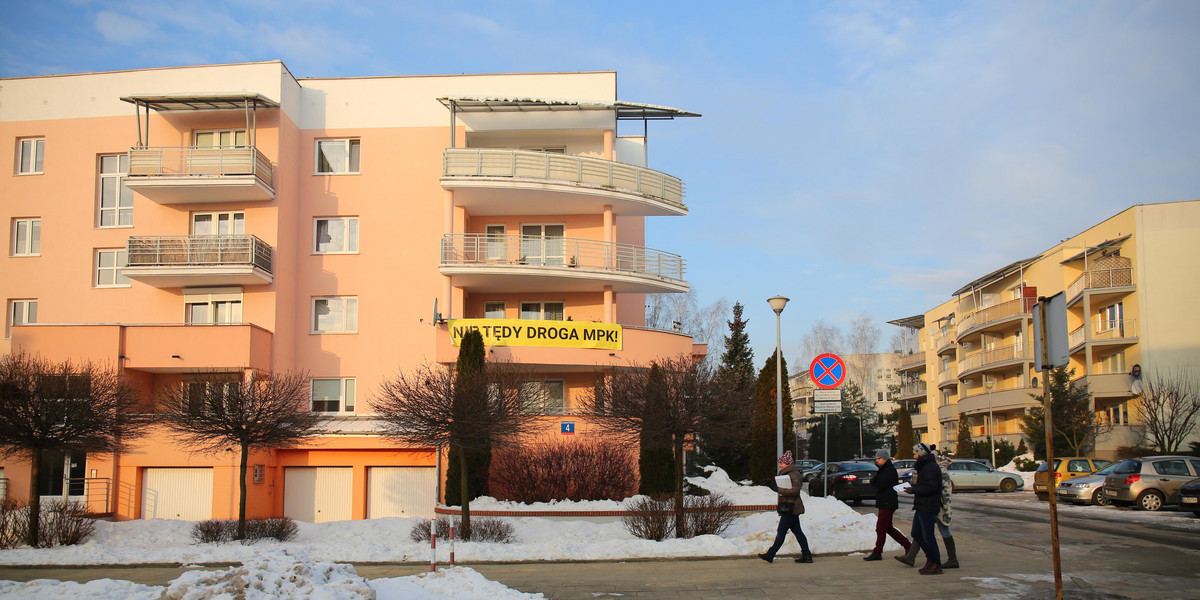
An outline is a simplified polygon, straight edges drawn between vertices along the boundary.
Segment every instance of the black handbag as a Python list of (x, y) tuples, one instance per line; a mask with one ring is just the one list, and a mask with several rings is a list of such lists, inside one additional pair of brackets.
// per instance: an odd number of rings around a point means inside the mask
[(793, 513), (795, 507), (794, 502), (782, 502), (782, 501), (778, 503), (777, 509), (777, 513), (781, 515), (789, 515)]

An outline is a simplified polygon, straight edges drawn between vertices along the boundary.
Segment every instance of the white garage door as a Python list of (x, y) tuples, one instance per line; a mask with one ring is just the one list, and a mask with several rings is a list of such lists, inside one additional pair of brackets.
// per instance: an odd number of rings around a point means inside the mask
[(142, 519), (156, 518), (200, 521), (212, 518), (213, 487), (213, 468), (146, 468), (143, 472), (142, 507)]
[(351, 500), (353, 480), (352, 469), (348, 467), (285, 467), (284, 511), (285, 515), (297, 521), (318, 523), (351, 519)]
[(434, 518), (434, 510), (436, 490), (436, 467), (369, 467), (368, 472), (368, 491), (367, 518), (400, 517), (411, 517)]

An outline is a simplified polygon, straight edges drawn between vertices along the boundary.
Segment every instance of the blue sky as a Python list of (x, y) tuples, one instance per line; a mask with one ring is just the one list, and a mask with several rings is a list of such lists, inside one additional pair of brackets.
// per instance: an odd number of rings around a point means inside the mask
[(650, 124), (650, 165), (685, 180), (690, 216), (650, 220), (647, 245), (683, 255), (701, 305), (723, 298), (744, 303), (757, 363), (774, 351), (774, 317), (765, 299), (779, 293), (792, 299), (782, 318), (784, 350), (793, 362), (803, 335), (818, 318), (843, 328), (857, 315), (871, 315), (889, 337), (887, 320), (925, 312), (966, 282), (1020, 258), (1028, 257), (1132, 205), (1200, 197), (1200, 2), (759, 2), (742, 6), (727, 2), (349, 2), (250, 0), (229, 3), (105, 2), (79, 0), (9, 3), (0, 24), (0, 77), (280, 59), (299, 77), (544, 71), (617, 70), (620, 99), (673, 106), (704, 114), (703, 118)]

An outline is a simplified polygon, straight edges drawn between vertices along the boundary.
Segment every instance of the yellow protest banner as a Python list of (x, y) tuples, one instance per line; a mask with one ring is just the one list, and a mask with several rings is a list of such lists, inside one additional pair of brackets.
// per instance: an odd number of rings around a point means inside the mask
[(622, 329), (620, 325), (588, 322), (509, 319), (454, 319), (447, 321), (453, 345), (458, 346), (464, 334), (471, 330), (479, 330), (486, 346), (559, 347), (622, 350)]

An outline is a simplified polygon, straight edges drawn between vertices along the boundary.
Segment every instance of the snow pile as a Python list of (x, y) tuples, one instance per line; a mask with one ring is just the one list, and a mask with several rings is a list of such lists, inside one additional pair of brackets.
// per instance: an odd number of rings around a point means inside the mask
[[(1024, 481), (1024, 485), (1023, 489), (1018, 491), (1033, 492), (1033, 487), (1035, 472), (1029, 471), (1021, 471), (1017, 468), (1015, 463), (1017, 459), (1021, 459), (1025, 461), (1033, 461), (1033, 452), (1014, 457), (1012, 461), (996, 470), (1003, 472), (1010, 473), (1020, 476)], [(1039, 464), (1043, 461), (1038, 461)]]
[(409, 600), (465, 599), (544, 599), (543, 593), (526, 594), (485, 578), (474, 570), (464, 567), (456, 567), (416, 576), (372, 580), (371, 584), (378, 593), (378, 600), (404, 599)]
[(309, 598), (315, 600), (375, 600), (376, 592), (365, 579), (358, 576), (351, 565), (310, 560), (302, 551), (290, 549), (277, 552), (265, 553), (236, 567), (217, 571), (189, 571), (173, 581), (163, 593), (162, 600), (206, 600), (218, 598), (244, 598), (248, 600), (265, 600), (279, 598)]
[(37, 599), (52, 598), (56, 600), (158, 600), (164, 588), (157, 586), (149, 586), (125, 581), (109, 579), (101, 579), (83, 583), (39, 579), (27, 582), (0, 581), (0, 598), (25, 599)]

